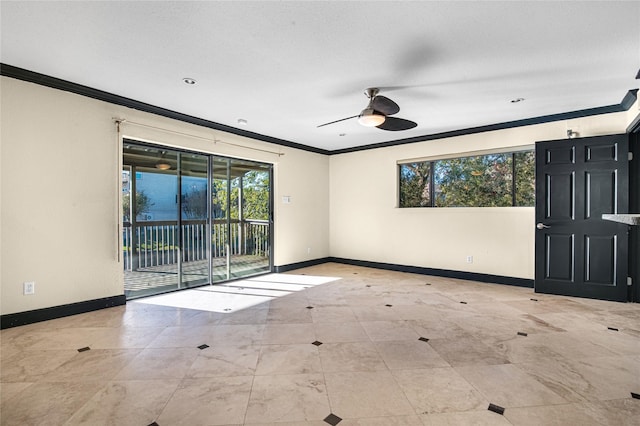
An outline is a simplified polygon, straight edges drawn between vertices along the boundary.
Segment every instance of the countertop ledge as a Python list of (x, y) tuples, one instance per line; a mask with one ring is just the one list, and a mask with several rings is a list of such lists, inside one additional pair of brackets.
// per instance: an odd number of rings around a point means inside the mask
[(602, 214), (602, 219), (626, 224), (629, 225), (640, 225), (640, 214)]

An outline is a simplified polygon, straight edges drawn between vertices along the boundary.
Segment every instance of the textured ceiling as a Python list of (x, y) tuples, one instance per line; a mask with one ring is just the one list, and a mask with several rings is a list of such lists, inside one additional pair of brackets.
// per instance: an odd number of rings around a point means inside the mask
[[(16, 2), (1, 1), (1, 62), (242, 130), (327, 150), (336, 150), (621, 103), (628, 90), (639, 88), (640, 80), (634, 79), (640, 68), (640, 2), (306, 2), (170, 2)], [(363, 92), (369, 87), (382, 87), (381, 93), (397, 102), (402, 110), (395, 116), (418, 122), (418, 127), (398, 133), (360, 126), (355, 119), (320, 128), (319, 124), (358, 114), (368, 104)], [(192, 87), (183, 83), (184, 76), (198, 80)], [(238, 125), (238, 119), (247, 120), (247, 126)], [(525, 98), (523, 102), (511, 103), (514, 98)]]

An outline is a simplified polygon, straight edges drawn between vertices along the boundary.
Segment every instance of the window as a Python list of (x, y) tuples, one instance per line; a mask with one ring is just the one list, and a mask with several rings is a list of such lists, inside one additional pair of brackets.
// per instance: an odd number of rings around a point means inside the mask
[(535, 159), (534, 150), (508, 153), (499, 153), (420, 162), (399, 164), (399, 207), (486, 207), (533, 206), (535, 201)]

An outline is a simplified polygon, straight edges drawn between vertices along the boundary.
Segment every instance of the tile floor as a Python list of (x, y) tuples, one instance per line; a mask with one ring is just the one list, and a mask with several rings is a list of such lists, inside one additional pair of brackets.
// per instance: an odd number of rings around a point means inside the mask
[[(337, 264), (325, 264), (284, 274), (276, 274), (219, 287), (208, 287), (135, 301), (123, 306), (1, 331), (1, 425), (315, 425), (587, 425), (640, 425), (640, 390), (640, 305), (536, 294), (530, 289), (377, 270)], [(491, 403), (502, 414), (488, 410)]]

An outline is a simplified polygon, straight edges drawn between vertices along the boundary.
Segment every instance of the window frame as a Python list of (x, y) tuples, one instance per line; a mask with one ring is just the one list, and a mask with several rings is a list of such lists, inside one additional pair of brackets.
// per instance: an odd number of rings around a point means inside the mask
[[(438, 161), (453, 160), (474, 157), (479, 157), (491, 155), (507, 154), (511, 156), (511, 205), (502, 207), (535, 207), (531, 205), (518, 205), (517, 181), (518, 171), (516, 158), (517, 154), (532, 152), (535, 156), (535, 146), (531, 145), (529, 146), (515, 147), (493, 150), (489, 150), (470, 152), (454, 155), (446, 155), (434, 157), (425, 157), (414, 159), (401, 160), (397, 162), (397, 188), (396, 207), (404, 209), (409, 208), (445, 208), (468, 207), (474, 208), (481, 207), (494, 207), (488, 206), (477, 205), (471, 206), (437, 206), (435, 195), (435, 165)], [(403, 206), (401, 202), (402, 192), (402, 167), (408, 164), (415, 164), (417, 163), (429, 163), (429, 205), (419, 206)]]

